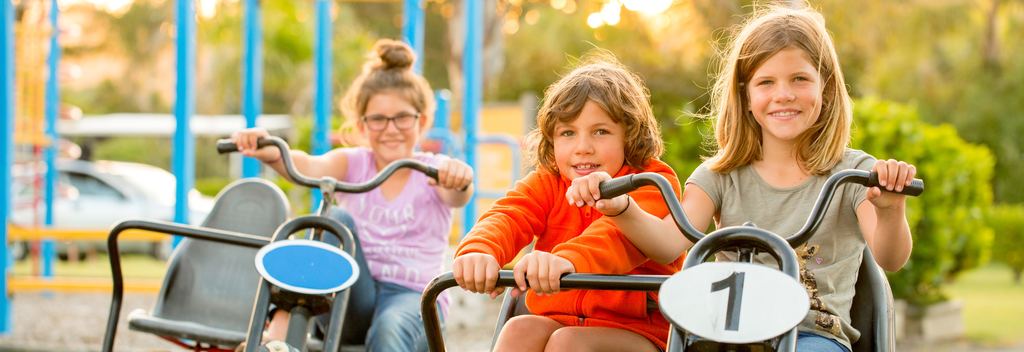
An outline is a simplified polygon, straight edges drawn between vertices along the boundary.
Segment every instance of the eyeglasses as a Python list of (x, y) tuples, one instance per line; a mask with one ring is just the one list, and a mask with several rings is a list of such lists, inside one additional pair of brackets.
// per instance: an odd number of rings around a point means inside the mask
[(413, 128), (416, 120), (420, 117), (420, 113), (411, 114), (406, 113), (402, 113), (390, 117), (378, 114), (365, 116), (361, 117), (370, 131), (382, 131), (386, 129), (389, 122), (393, 121), (397, 129), (402, 130), (407, 130)]

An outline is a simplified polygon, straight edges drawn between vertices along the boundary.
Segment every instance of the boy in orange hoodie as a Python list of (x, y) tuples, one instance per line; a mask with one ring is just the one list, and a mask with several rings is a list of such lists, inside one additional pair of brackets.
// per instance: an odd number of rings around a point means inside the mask
[[(619, 351), (623, 350), (656, 351), (665, 349), (669, 325), (658, 309), (656, 293), (576, 290), (559, 292), (559, 278), (564, 273), (577, 273), (670, 275), (681, 269), (682, 257), (664, 266), (650, 260), (625, 237), (600, 210), (585, 204), (567, 204), (566, 192), (577, 178), (599, 171), (618, 176), (642, 172), (657, 172), (670, 180), (677, 197), (681, 195), (678, 180), (672, 169), (658, 158), (664, 152), (658, 122), (653, 115), (646, 90), (639, 78), (607, 54), (591, 58), (547, 89), (545, 99), (538, 115), (538, 126), (526, 137), (536, 169), (493, 205), (479, 220), (458, 248), (452, 271), (461, 288), (496, 298), (505, 288), (495, 288), (498, 270), (536, 237), (534, 250), (519, 261), (514, 268), (517, 285), (509, 293), (516, 297), (526, 292), (527, 282), (536, 295), (526, 295), (526, 305), (534, 315), (514, 317), (503, 327), (494, 351)], [(657, 217), (669, 215), (658, 189), (645, 187), (629, 194), (637, 207)]]

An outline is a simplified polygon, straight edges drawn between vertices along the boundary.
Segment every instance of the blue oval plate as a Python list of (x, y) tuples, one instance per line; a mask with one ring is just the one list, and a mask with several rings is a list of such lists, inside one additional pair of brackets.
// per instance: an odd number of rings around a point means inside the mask
[(355, 260), (347, 253), (338, 248), (319, 241), (298, 239), (275, 242), (261, 248), (257, 253), (255, 260), (256, 268), (260, 275), (275, 285), (290, 291), (308, 294), (328, 294), (343, 290), (351, 286), (358, 278), (360, 274)]

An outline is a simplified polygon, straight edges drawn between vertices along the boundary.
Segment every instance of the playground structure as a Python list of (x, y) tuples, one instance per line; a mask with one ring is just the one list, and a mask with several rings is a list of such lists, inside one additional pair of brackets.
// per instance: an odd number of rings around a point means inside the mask
[[(43, 230), (20, 231), (9, 229), (11, 171), (16, 147), (24, 142), (9, 137), (20, 131), (19, 117), (28, 116), (18, 108), (26, 105), (21, 100), (23, 89), (15, 89), (15, 62), (20, 71), (22, 63), (33, 61), (14, 56), (16, 49), (31, 48), (21, 36), (15, 40), (16, 10), (12, 0), (2, 0), (1, 65), (0, 81), (5, 86), (0, 101), (4, 114), (0, 135), (4, 136), (0, 151), (0, 171), (3, 175), (0, 210), (5, 218), (0, 234), (0, 260), (6, 269), (9, 262), (6, 243), (13, 237), (24, 239), (43, 239), (41, 276), (52, 277), (54, 250), (53, 239), (82, 239), (81, 235)], [(515, 173), (508, 181), (509, 185), (518, 178), (518, 140), (510, 135), (482, 135), (479, 121), (482, 96), (482, 64), (481, 60), (483, 5), (475, 1), (465, 1), (467, 27), (463, 60), (465, 82), (462, 103), (461, 133), (454, 133), (448, 125), (448, 100), (445, 92), (439, 92), (439, 121), (445, 121), (430, 132), (432, 137), (443, 141), (442, 145), (476, 169), (481, 145), (492, 144), (485, 153), (495, 153), (493, 145), (508, 146), (508, 159)], [(176, 194), (175, 223), (188, 223), (187, 192), (194, 187), (195, 169), (195, 139), (191, 129), (195, 106), (195, 86), (196, 36), (195, 10), (191, 1), (177, 0), (176, 5), (176, 97), (174, 103), (175, 130), (172, 142), (172, 171), (176, 177)], [(333, 23), (330, 14), (333, 2), (325, 0), (316, 0), (315, 5), (314, 91), (312, 143), (311, 154), (322, 154), (330, 149), (332, 91), (330, 83), (332, 55), (329, 37)], [(262, 27), (259, 1), (247, 0), (243, 2), (243, 78), (242, 111), (247, 127), (253, 127), (261, 112), (262, 62)], [(58, 95), (57, 65), (61, 59), (57, 30), (43, 32), (49, 36), (48, 75), (36, 75), (36, 79), (45, 77), (46, 95), (34, 94), (35, 99), (45, 96), (45, 104), (40, 107), (37, 100), (35, 111), (45, 111), (45, 121), (36, 116), (31, 125), (45, 133), (34, 133), (32, 141), (41, 147), (50, 171), (56, 156), (57, 125)], [(425, 0), (403, 0), (403, 38), (422, 57)], [(13, 325), (8, 297), (10, 283), (5, 275), (0, 281), (0, 334), (11, 331)], [(463, 230), (471, 227), (479, 211), (477, 197), (499, 197), (504, 193), (480, 191), (465, 208), (462, 224)], [(48, 171), (40, 189), (48, 210), (52, 208), (55, 173)], [(258, 176), (260, 169), (258, 161), (246, 158), (242, 163), (242, 177)], [(58, 12), (56, 0), (51, 0), (48, 11), (40, 10), (39, 14), (48, 14), (49, 24), (57, 23)], [(43, 281), (36, 280), (25, 284), (37, 288), (59, 289), (63, 285), (76, 285), (67, 281), (49, 286)], [(41, 225), (53, 224), (52, 212), (48, 211)], [(160, 235), (140, 235), (140, 239), (160, 238)], [(319, 194), (313, 193), (313, 204), (319, 202)], [(84, 237), (97, 237), (100, 233), (91, 233)]]
[[(21, 21), (16, 28), (14, 7), (11, 1), (3, 1), (1, 6), (0, 35), (0, 81), (4, 87), (0, 103), (3, 110), (3, 122), (0, 134), (4, 137), (0, 150), (0, 169), (3, 173), (0, 194), (3, 201), (0, 208), (5, 220), (0, 231), (0, 263), (4, 269), (4, 275), (0, 280), (0, 333), (9, 332), (13, 327), (11, 307), (8, 298), (7, 266), (9, 261), (7, 246), (7, 222), (12, 204), (11, 184), (12, 180), (11, 166), (15, 160), (15, 145), (28, 146), (34, 156), (42, 152), (47, 168), (45, 180), (34, 180), (48, 190), (54, 189), (55, 173), (51, 172), (56, 154), (58, 136), (54, 127), (58, 112), (57, 67), (60, 53), (58, 39), (56, 0), (46, 3), (39, 1), (23, 1), (24, 10), (21, 14)], [(52, 213), (53, 192), (42, 194), (48, 207), (41, 224), (48, 225), (53, 223)], [(52, 241), (42, 241), (41, 255), (53, 258), (55, 245)], [(44, 261), (41, 270), (43, 275), (52, 275), (52, 261)], [(15, 38), (25, 41), (25, 46), (14, 47)], [(20, 60), (19, 70), (15, 71), (15, 60)]]

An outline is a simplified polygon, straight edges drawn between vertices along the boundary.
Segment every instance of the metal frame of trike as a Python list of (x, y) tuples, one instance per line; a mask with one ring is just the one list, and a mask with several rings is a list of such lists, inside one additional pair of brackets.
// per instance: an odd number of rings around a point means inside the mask
[[(111, 231), (108, 241), (113, 282), (113, 289), (110, 312), (104, 338), (103, 351), (108, 352), (112, 351), (121, 309), (124, 289), (117, 239), (122, 232), (132, 229), (145, 230), (233, 245), (255, 248), (260, 248), (275, 241), (284, 240), (292, 233), (309, 228), (321, 229), (337, 236), (343, 245), (342, 249), (351, 256), (354, 252), (354, 240), (350, 231), (337, 220), (316, 215), (304, 215), (290, 220), (280, 226), (272, 239), (235, 232), (210, 229), (160, 221), (140, 220), (126, 220), (116, 225)], [(247, 341), (260, 341), (271, 297), (270, 284), (265, 278), (261, 278), (249, 325)], [(324, 346), (336, 350), (340, 347), (340, 339), (343, 319), (347, 306), (349, 291), (344, 289), (333, 296), (332, 307), (340, 307), (331, 311), (331, 322), (339, 322), (330, 324), (325, 334)], [(255, 351), (259, 344), (246, 344), (245, 352)]]

